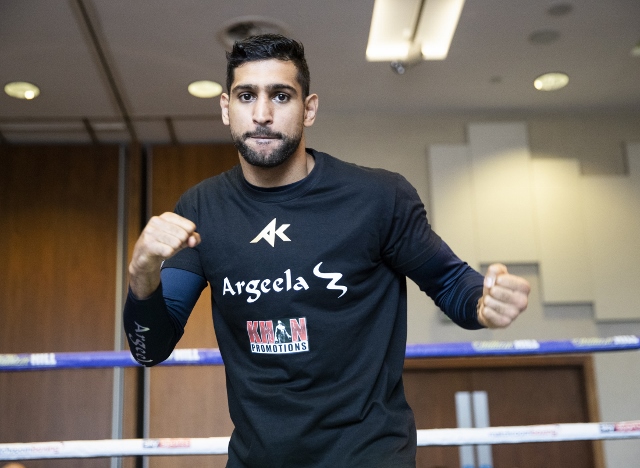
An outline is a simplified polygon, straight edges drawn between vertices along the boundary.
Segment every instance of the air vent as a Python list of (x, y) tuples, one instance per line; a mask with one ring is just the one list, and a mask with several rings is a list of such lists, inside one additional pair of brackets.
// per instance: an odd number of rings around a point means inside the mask
[(265, 34), (277, 34), (288, 35), (288, 28), (282, 23), (269, 18), (257, 16), (247, 16), (236, 18), (226, 23), (218, 34), (218, 39), (227, 50), (230, 50), (235, 42), (254, 35)]

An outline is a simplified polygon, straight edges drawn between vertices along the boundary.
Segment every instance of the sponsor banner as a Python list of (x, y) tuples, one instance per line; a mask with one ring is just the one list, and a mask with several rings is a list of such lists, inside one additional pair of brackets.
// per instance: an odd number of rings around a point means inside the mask
[(516, 340), (514, 341), (490, 341), (472, 342), (473, 348), (478, 351), (490, 351), (494, 350), (498, 351), (503, 350), (536, 350), (540, 348), (540, 343), (535, 340)]
[(623, 336), (616, 336), (612, 338), (614, 346), (615, 345), (636, 345), (640, 343), (640, 338), (636, 336), (632, 335), (627, 335)]
[(63, 448), (63, 442), (47, 442), (43, 443), (26, 444), (22, 443), (10, 444), (0, 444), (0, 460), (32, 459), (47, 458), (57, 458), (56, 455), (60, 454)]
[(611, 433), (615, 432), (624, 433), (640, 433), (640, 421), (626, 421), (628, 422), (610, 423), (600, 423), (600, 432), (605, 433)]
[(56, 459), (67, 458), (95, 458), (125, 456), (170, 455), (203, 455), (224, 454), (228, 452), (229, 437), (212, 437), (208, 438), (119, 439), (97, 440), (50, 442), (0, 444), (0, 460)]
[(551, 426), (542, 426), (538, 427), (533, 427), (529, 428), (525, 427), (505, 428), (489, 432), (489, 437), (499, 440), (506, 438), (515, 438), (519, 439), (526, 438), (549, 438), (553, 439), (559, 436), (559, 431), (557, 427)]
[(167, 438), (162, 439), (145, 439), (143, 442), (143, 448), (159, 448), (178, 449), (182, 449), (191, 447), (191, 439), (183, 438), (173, 439)]
[(36, 367), (43, 366), (57, 366), (56, 354), (52, 353), (36, 353), (32, 354), (24, 354), (20, 355), (14, 354), (0, 354), (0, 366), (32, 366)]
[(16, 366), (24, 366), (29, 364), (29, 356), (12, 354), (0, 354), (0, 366), (5, 366), (9, 367)]
[(600, 338), (596, 337), (590, 338), (579, 338), (571, 340), (572, 344), (578, 348), (589, 347), (612, 347), (628, 345), (636, 345), (640, 343), (640, 339), (636, 336), (630, 335), (625, 336), (617, 336), (605, 338)]
[(202, 359), (199, 354), (198, 349), (175, 349), (172, 353), (169, 358), (170, 359), (177, 362), (198, 362)]
[(33, 366), (57, 366), (56, 355), (53, 353), (39, 353), (37, 354), (30, 354), (30, 364)]
[(119, 367), (125, 367), (138, 366), (131, 353), (128, 351), (104, 351), (82, 352), (43, 353), (25, 354), (0, 354), (0, 371), (43, 370), (57, 369), (88, 368)]
[(620, 432), (640, 432), (640, 421), (627, 421), (629, 422), (624, 422), (616, 423), (615, 426), (615, 431)]

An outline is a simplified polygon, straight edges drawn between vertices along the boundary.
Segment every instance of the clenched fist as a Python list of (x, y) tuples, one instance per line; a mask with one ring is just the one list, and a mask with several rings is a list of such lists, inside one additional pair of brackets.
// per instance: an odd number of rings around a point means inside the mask
[(484, 279), (483, 295), (478, 304), (478, 320), (480, 324), (488, 328), (504, 328), (511, 324), (527, 307), (530, 288), (528, 281), (523, 278), (508, 273), (506, 266), (499, 264), (494, 264), (489, 267)]
[(133, 294), (139, 298), (145, 298), (151, 295), (160, 284), (160, 270), (162, 262), (166, 259), (171, 257), (181, 250), (188, 247), (192, 248), (200, 244), (200, 237), (193, 222), (172, 212), (166, 212), (159, 216), (152, 217), (143, 230), (135, 245), (131, 262), (129, 266), (130, 284)]

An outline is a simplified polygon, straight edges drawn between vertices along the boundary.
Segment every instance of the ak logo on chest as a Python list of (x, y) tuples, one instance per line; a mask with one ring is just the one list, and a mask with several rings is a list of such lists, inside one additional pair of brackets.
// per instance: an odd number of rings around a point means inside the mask
[[(240, 296), (247, 295), (247, 302), (252, 303), (258, 300), (263, 294), (273, 293), (304, 291), (309, 289), (309, 285), (303, 276), (297, 276), (294, 281), (292, 270), (288, 269), (276, 278), (241, 280), (223, 278), (222, 295)], [(276, 236), (284, 242), (291, 242), (291, 240), (284, 232), (291, 224), (282, 224), (279, 228), (275, 217), (250, 243), (255, 244), (263, 240), (274, 248), (276, 244)], [(342, 297), (349, 289), (345, 286), (338, 284), (343, 275), (336, 272), (322, 272), (320, 268), (323, 262), (319, 262), (312, 270), (314, 276), (327, 280), (326, 289), (340, 291), (338, 298)]]

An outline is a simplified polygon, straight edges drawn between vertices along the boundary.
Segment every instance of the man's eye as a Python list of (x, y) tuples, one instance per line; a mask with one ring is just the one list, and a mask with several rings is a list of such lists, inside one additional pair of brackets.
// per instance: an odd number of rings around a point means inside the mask
[(243, 102), (248, 102), (252, 99), (252, 95), (248, 93), (243, 93), (238, 96), (238, 99)]
[(274, 100), (278, 102), (286, 102), (289, 100), (289, 96), (287, 94), (283, 93), (279, 93), (275, 95)]

